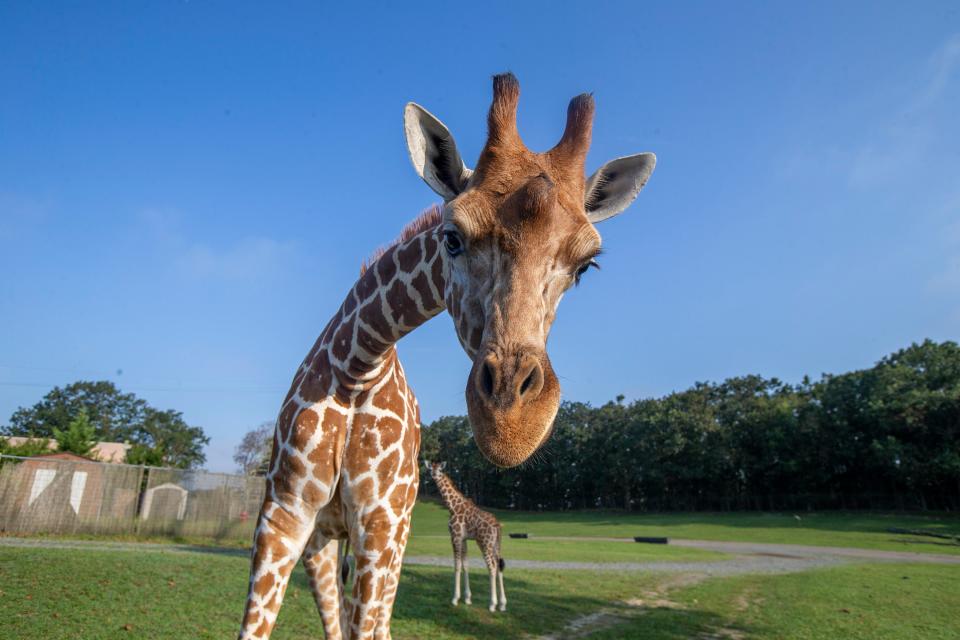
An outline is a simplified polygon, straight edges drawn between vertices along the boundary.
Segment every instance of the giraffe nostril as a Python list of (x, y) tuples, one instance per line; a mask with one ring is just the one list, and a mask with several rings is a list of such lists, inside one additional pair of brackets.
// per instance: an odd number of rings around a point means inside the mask
[(489, 362), (484, 362), (482, 367), (481, 376), (481, 386), (482, 390), (487, 397), (492, 397), (494, 384), (493, 373)]
[(535, 371), (531, 370), (531, 371), (528, 375), (524, 380), (520, 388), (520, 395), (523, 396), (532, 385), (534, 381), (535, 377)]
[(527, 360), (528, 368), (518, 389), (518, 397), (524, 401), (529, 401), (538, 397), (543, 387), (543, 373), (541, 365), (536, 361), (531, 358)]

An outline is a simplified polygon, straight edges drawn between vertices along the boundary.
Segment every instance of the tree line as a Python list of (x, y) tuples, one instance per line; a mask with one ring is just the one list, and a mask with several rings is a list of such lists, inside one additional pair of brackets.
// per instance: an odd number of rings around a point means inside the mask
[[(197, 468), (206, 460), (203, 448), (210, 442), (202, 428), (187, 424), (180, 411), (156, 409), (132, 393), (123, 393), (110, 381), (79, 381), (52, 390), (32, 407), (21, 407), (12, 414), (7, 425), (0, 427), (0, 453), (28, 456), (48, 453), (47, 439), (56, 439), (59, 451), (67, 451), (92, 458), (91, 451), (96, 442), (125, 442), (132, 445), (126, 456), (126, 463), (185, 468)], [(12, 447), (3, 436), (26, 436), (34, 439), (22, 445)]]
[[(960, 347), (955, 343), (924, 341), (885, 357), (871, 368), (839, 374), (825, 374), (818, 380), (791, 384), (755, 375), (731, 378), (719, 383), (698, 383), (687, 390), (626, 403), (622, 395), (598, 408), (582, 402), (563, 402), (550, 440), (534, 459), (515, 469), (498, 470), (482, 457), (473, 441), (468, 418), (460, 416), (443, 417), (422, 428), (422, 450), (428, 458), (447, 461), (450, 474), (461, 489), (483, 506), (524, 509), (615, 508), (642, 511), (687, 510), (796, 510), (834, 508), (959, 509), (960, 505)], [(421, 490), (433, 491), (428, 482)]]

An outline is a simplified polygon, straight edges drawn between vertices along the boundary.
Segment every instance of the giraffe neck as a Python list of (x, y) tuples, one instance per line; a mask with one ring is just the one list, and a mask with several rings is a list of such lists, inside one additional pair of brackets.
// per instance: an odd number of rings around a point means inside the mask
[(465, 497), (456, 488), (447, 476), (441, 471), (433, 471), (433, 477), (441, 494), (441, 497), (446, 507), (452, 511), (456, 505), (465, 503)]
[(336, 377), (340, 387), (351, 390), (370, 388), (394, 362), (394, 345), (399, 339), (445, 309), (444, 294), (445, 285), (441, 227), (435, 225), (388, 249), (367, 267), (350, 291), (336, 314), (330, 321), (305, 362), (308, 367), (320, 370), (317, 360), (326, 360), (325, 364)]

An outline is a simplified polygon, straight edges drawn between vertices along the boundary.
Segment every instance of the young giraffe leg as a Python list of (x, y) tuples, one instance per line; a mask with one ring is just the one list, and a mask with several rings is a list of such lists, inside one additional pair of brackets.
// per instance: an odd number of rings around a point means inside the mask
[(338, 541), (327, 538), (319, 530), (315, 530), (304, 551), (303, 562), (307, 574), (310, 587), (324, 627), (326, 640), (338, 640), (342, 638), (340, 623), (341, 608), (340, 561), (338, 550), (339, 546)]
[(497, 576), (498, 574), (499, 589), (500, 593), (499, 606), (500, 611), (506, 611), (507, 600), (504, 587), (503, 576), (503, 570), (498, 567)]
[(499, 586), (499, 611), (506, 611), (507, 600), (504, 587), (503, 576), (503, 564), (499, 533), (496, 547), (497, 565), (497, 575)]
[(489, 611), (494, 612), (498, 603), (497, 590), (498, 559), (495, 547), (490, 540), (485, 538), (482, 542), (478, 538), (478, 544), (480, 544), (488, 570), (490, 578), (490, 598)]
[(464, 602), (467, 606), (472, 604), (472, 597), (469, 578), (469, 570), (468, 553), (469, 541), (465, 539), (461, 542), (462, 548), (461, 558), (463, 573), (464, 590), (465, 594)]
[(466, 541), (458, 534), (452, 535), (452, 542), (454, 557), (454, 593), (452, 601), (452, 606), (458, 606), (461, 595), (461, 590), (460, 581), (463, 562), (464, 550)]
[(292, 570), (300, 558), (312, 531), (312, 525), (316, 510), (303, 514), (307, 506), (300, 502), (300, 512), (269, 499), (264, 502), (255, 535), (255, 551), (252, 558), (249, 588), (239, 640), (266, 640), (272, 631)]

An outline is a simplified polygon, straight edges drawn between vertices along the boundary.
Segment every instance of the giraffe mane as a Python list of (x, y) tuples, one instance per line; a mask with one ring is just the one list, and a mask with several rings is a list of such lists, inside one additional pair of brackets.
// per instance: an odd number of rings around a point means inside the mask
[(404, 227), (398, 237), (393, 241), (376, 249), (370, 257), (362, 262), (360, 270), (361, 275), (366, 271), (369, 266), (375, 262), (386, 253), (389, 249), (410, 239), (425, 230), (435, 227), (441, 223), (442, 219), (442, 207), (438, 204), (433, 204), (426, 209)]

